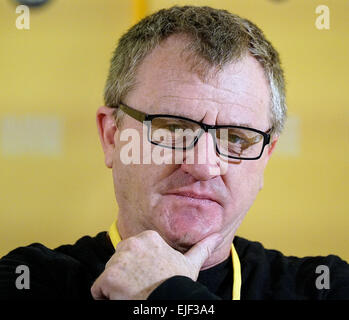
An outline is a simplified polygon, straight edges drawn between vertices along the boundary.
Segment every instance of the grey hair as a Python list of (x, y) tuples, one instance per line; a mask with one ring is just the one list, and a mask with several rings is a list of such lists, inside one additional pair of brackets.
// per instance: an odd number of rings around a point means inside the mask
[(137, 68), (146, 56), (163, 40), (174, 34), (183, 34), (188, 36), (189, 44), (187, 48), (193, 55), (201, 60), (201, 67), (206, 65), (217, 70), (222, 69), (226, 64), (241, 58), (244, 54), (249, 53), (262, 65), (269, 83), (271, 99), (270, 121), (272, 126), (272, 134), (278, 135), (282, 132), (286, 119), (287, 109), (285, 95), (285, 83), (283, 71), (278, 53), (257, 26), (248, 20), (224, 10), (209, 7), (185, 6), (175, 6), (168, 9), (162, 9), (146, 17), (132, 27), (121, 37), (112, 57), (104, 94), (105, 105), (116, 109), (114, 114), (117, 118), (118, 104), (134, 86)]

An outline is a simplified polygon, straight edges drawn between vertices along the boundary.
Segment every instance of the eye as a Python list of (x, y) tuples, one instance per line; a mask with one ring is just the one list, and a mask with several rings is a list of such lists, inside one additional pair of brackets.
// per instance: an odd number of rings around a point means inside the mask
[(237, 135), (233, 134), (228, 136), (228, 139), (230, 143), (239, 144), (244, 145), (242, 144), (247, 144), (248, 142), (247, 140), (242, 137), (241, 137)]
[(166, 129), (170, 131), (171, 132), (175, 132), (177, 130), (183, 129), (183, 127), (178, 124), (174, 123), (172, 124), (167, 124), (167, 125)]

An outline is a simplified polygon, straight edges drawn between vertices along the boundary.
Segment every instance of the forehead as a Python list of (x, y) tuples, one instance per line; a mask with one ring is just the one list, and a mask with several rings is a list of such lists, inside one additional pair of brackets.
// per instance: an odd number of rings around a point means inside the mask
[(188, 61), (183, 54), (183, 49), (187, 42), (182, 37), (172, 37), (165, 40), (150, 53), (139, 66), (136, 76), (136, 85), (129, 95), (129, 103), (147, 113), (166, 113), (185, 116), (202, 121), (205, 117), (212, 118), (219, 124), (251, 123), (252, 126), (266, 126), (269, 120), (270, 93), (268, 83), (263, 69), (257, 60), (250, 55), (243, 56), (239, 61), (228, 64), (214, 76), (203, 79), (198, 73), (193, 71), (193, 64), (195, 60)]

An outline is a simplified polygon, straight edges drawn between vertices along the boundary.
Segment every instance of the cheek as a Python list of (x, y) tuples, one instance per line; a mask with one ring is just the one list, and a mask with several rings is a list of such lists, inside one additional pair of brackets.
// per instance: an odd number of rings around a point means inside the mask
[(163, 166), (154, 164), (124, 164), (120, 156), (120, 151), (121, 147), (115, 151), (113, 159), (113, 175), (115, 194), (118, 204), (120, 208), (141, 210), (143, 212), (148, 212), (156, 204), (158, 192), (157, 191), (159, 183), (170, 174), (173, 170), (172, 166), (167, 165)]
[(228, 213), (230, 210), (236, 214), (246, 213), (251, 206), (261, 188), (261, 184), (263, 183), (263, 169), (256, 163), (241, 163), (241, 164), (231, 168), (231, 169), (225, 177), (224, 175), (224, 180), (228, 190), (229, 190), (229, 206)]
[(144, 177), (142, 176), (143, 172), (137, 164), (125, 164), (123, 160), (122, 162), (120, 150), (122, 149), (123, 145), (119, 144), (117, 146), (113, 156), (113, 167), (112, 167), (114, 186), (116, 199), (120, 208), (128, 207), (130, 203), (138, 203), (138, 197), (140, 193), (139, 187), (142, 185), (140, 181), (144, 180)]
[(118, 166), (114, 164), (113, 167), (113, 177), (115, 193), (116, 199), (120, 208), (120, 206), (122, 207), (125, 202), (128, 202), (133, 201), (134, 195), (138, 193), (133, 191), (136, 191), (134, 190), (137, 185), (134, 180), (134, 178), (130, 174), (128, 168), (128, 166)]

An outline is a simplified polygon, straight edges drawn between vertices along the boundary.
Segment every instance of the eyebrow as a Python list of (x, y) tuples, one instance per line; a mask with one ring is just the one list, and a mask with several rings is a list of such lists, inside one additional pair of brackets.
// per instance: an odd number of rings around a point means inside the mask
[(228, 124), (228, 126), (237, 126), (250, 128), (254, 128), (255, 127), (250, 124), (246, 123), (234, 123), (232, 124)]
[[(169, 115), (176, 116), (185, 118), (189, 120), (191, 120), (202, 123), (206, 124), (208, 123), (203, 122), (202, 119), (198, 120), (190, 118), (186, 115), (182, 113), (177, 112), (172, 108), (167, 108), (165, 107), (160, 113), (158, 112), (152, 113), (150, 114)], [(233, 122), (235, 123), (223, 124), (215, 124), (213, 125), (220, 126), (236, 126), (241, 127), (254, 128), (254, 126), (249, 123), (239, 122)]]

